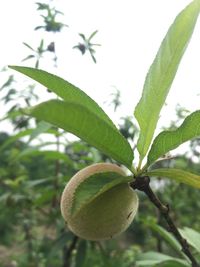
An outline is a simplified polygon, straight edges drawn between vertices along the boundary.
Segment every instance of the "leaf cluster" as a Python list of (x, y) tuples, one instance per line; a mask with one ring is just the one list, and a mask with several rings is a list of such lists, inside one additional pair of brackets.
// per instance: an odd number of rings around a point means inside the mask
[(77, 49), (82, 53), (83, 56), (87, 51), (89, 52), (91, 57), (92, 57), (93, 62), (96, 63), (96, 59), (94, 55), (96, 51), (95, 51), (94, 47), (98, 46), (102, 46), (100, 44), (92, 43), (91, 41), (95, 35), (96, 35), (98, 31), (96, 31), (98, 30), (94, 31), (87, 39), (83, 33), (81, 33), (78, 35), (82, 38), (82, 42), (79, 42), (78, 45), (77, 45), (72, 48)]
[(46, 15), (41, 15), (44, 21), (44, 25), (42, 26), (38, 26), (34, 29), (36, 30), (43, 29), (48, 32), (59, 32), (61, 31), (63, 27), (67, 27), (69, 25), (64, 24), (61, 22), (57, 21), (57, 15), (63, 15), (63, 13), (55, 9), (55, 7), (52, 7), (48, 4), (37, 2), (37, 9), (43, 12), (45, 11), (46, 13)]
[[(179, 64), (191, 37), (200, 11), (200, 0), (194, 0), (178, 15), (169, 29), (147, 74), (141, 98), (135, 109), (134, 113), (140, 127), (139, 137), (137, 147), (140, 157), (139, 163), (136, 167), (132, 165), (134, 156), (130, 144), (122, 135), (106, 113), (87, 95), (80, 89), (59, 77), (51, 74), (44, 71), (25, 67), (11, 66), (11, 68), (20, 72), (30, 77), (43, 85), (56, 94), (60, 98), (47, 101), (29, 109), (24, 110), (24, 113), (37, 119), (46, 121), (75, 135), (87, 142), (118, 162), (124, 165), (133, 173), (135, 177), (143, 175), (167, 177), (198, 188), (200, 184), (200, 176), (178, 169), (157, 169), (151, 170), (148, 168), (156, 162), (159, 158), (183, 143), (200, 135), (199, 128), (200, 112), (197, 111), (189, 115), (178, 129), (169, 131), (163, 131), (152, 141), (161, 109), (164, 104), (172, 83), (177, 71)], [(96, 34), (96, 30), (87, 40), (83, 34), (81, 34), (82, 39), (89, 44), (91, 39)], [(146, 164), (142, 166), (142, 162), (146, 155), (147, 159)]]

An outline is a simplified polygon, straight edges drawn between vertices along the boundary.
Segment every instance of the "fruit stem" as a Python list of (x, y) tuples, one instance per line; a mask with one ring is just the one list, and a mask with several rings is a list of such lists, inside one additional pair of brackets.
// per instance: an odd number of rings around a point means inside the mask
[(139, 173), (141, 169), (143, 158), (140, 157), (137, 169), (138, 174)]
[(192, 264), (191, 266), (194, 267), (200, 267), (196, 260), (191, 253), (189, 245), (186, 239), (183, 238), (178, 229), (174, 223), (173, 220), (170, 215), (170, 210), (169, 205), (164, 205), (156, 195), (155, 195), (150, 186), (150, 179), (147, 175), (142, 177), (136, 177), (135, 181), (130, 184), (130, 186), (134, 189), (138, 189), (138, 190), (143, 192), (147, 195), (149, 199), (158, 209), (161, 215), (163, 216), (167, 223), (171, 232), (181, 245), (183, 253), (188, 257)]
[(132, 164), (130, 171), (136, 176), (137, 173), (135, 168)]
[(144, 166), (140, 168), (140, 169), (139, 171), (138, 169), (137, 176), (141, 176), (139, 175), (145, 172), (147, 168), (147, 164), (144, 165)]

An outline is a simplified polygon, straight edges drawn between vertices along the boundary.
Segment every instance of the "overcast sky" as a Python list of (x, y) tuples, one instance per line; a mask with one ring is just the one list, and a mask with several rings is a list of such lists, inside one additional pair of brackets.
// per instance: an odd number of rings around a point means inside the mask
[[(61, 33), (55, 34), (48, 34), (43, 31), (33, 31), (34, 27), (42, 24), (42, 20), (36, 10), (35, 1), (29, 0), (7, 0), (2, 2), (0, 13), (1, 36), (0, 51), (1, 67), (10, 64), (22, 64), (21, 60), (31, 52), (23, 46), (22, 42), (26, 42), (36, 48), (43, 37), (46, 45), (55, 40), (58, 57), (58, 68), (54, 70), (53, 65), (44, 60), (41, 64), (41, 68), (59, 75), (78, 86), (96, 100), (112, 116), (115, 121), (122, 115), (132, 115), (134, 108), (140, 97), (146, 73), (168, 28), (176, 16), (190, 1), (184, 0), (142, 0), (138, 1), (132, 0), (116, 0), (102, 1), (90, 0), (50, 1), (66, 15), (60, 19), (70, 26)], [(200, 80), (200, 22), (198, 21), (194, 34), (180, 66), (167, 101), (168, 105), (163, 116), (162, 124), (173, 119), (173, 111), (177, 103), (191, 110), (199, 109)], [(100, 30), (93, 40), (103, 46), (96, 48), (97, 65), (93, 63), (89, 55), (82, 57), (77, 50), (71, 48), (80, 41), (78, 33), (90, 34), (95, 30)], [(120, 89), (122, 96), (122, 107), (115, 116), (108, 107), (104, 104), (113, 90), (113, 85)], [(33, 66), (33, 62), (26, 61), (23, 65)]]

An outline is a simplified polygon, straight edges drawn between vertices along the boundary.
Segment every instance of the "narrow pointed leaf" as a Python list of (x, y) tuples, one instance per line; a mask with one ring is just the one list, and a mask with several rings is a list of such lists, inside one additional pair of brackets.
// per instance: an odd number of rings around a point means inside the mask
[(70, 101), (50, 100), (25, 111), (26, 114), (45, 121), (63, 129), (77, 136), (87, 142), (112, 158), (130, 168), (132, 163), (133, 157), (133, 153), (131, 148), (129, 144), (125, 138), (116, 130), (108, 123), (102, 119), (85, 106)]
[(79, 36), (81, 36), (81, 37), (85, 42), (86, 40), (86, 38), (84, 34), (80, 33), (79, 32)]
[(187, 261), (179, 259), (179, 258), (172, 257), (158, 252), (148, 251), (150, 252), (143, 253), (139, 255), (139, 259), (136, 262), (137, 266), (152, 267), (152, 266), (157, 267), (155, 266), (160, 266), (181, 267), (190, 267), (191, 265)]
[(162, 237), (163, 240), (175, 251), (182, 257), (186, 258), (187, 260), (187, 256), (183, 253), (181, 249), (181, 245), (179, 243), (171, 233), (170, 233), (162, 227), (155, 223), (151, 221), (149, 222), (145, 222), (145, 224)]
[(164, 131), (159, 134), (155, 139), (149, 152), (147, 163), (148, 161), (148, 166), (154, 162), (160, 157), (164, 155), (171, 150), (172, 150), (176, 148), (180, 145), (187, 141), (197, 137), (200, 136), (200, 111), (195, 111), (187, 117), (186, 118), (180, 127), (175, 130), (171, 131)]
[(25, 183), (26, 185), (26, 187), (30, 188), (35, 187), (39, 185), (45, 184), (49, 185), (47, 184), (51, 183), (54, 178), (55, 177), (47, 177), (49, 178), (45, 178), (34, 180), (30, 180)]
[(177, 16), (174, 22), (169, 29), (161, 45), (153, 63), (150, 68), (145, 81), (142, 96), (135, 110), (135, 116), (140, 126), (141, 130), (137, 146), (141, 158), (144, 158), (150, 146), (157, 123), (161, 109), (164, 104), (170, 88), (177, 71), (179, 64), (188, 44), (194, 29), (196, 21), (198, 17), (200, 9), (200, 0), (194, 0)]
[(34, 55), (30, 55), (28, 56), (21, 61), (25, 61), (35, 57)]
[(163, 168), (159, 168), (161, 169), (157, 169), (150, 171), (147, 172), (146, 175), (153, 176), (164, 177), (169, 178), (178, 182), (186, 184), (196, 188), (200, 188), (200, 176), (197, 175), (183, 170), (178, 169), (174, 169), (170, 168), (171, 169)]
[(67, 155), (63, 153), (58, 151), (48, 150), (43, 150), (43, 151), (35, 149), (36, 148), (29, 148), (25, 149), (16, 156), (14, 160), (17, 160), (30, 157), (44, 156), (47, 160), (61, 160), (69, 164), (71, 163), (71, 161)]
[(74, 200), (71, 212), (73, 216), (74, 215), (84, 206), (92, 201), (97, 197), (103, 193), (107, 191), (113, 187), (120, 184), (125, 183), (132, 181), (133, 177), (126, 177), (122, 175), (118, 174), (114, 172), (103, 172), (105, 173), (100, 173), (92, 175), (80, 184), (77, 188), (75, 192)]
[(28, 136), (32, 133), (33, 129), (28, 129), (21, 131), (15, 135), (9, 137), (0, 147), (0, 152), (1, 152), (11, 144), (23, 137)]
[(77, 253), (75, 259), (75, 267), (83, 267), (85, 265), (85, 261), (87, 254), (87, 241), (85, 240), (80, 240), (77, 250)]
[(185, 227), (182, 229), (180, 229), (180, 231), (182, 235), (187, 241), (190, 245), (196, 249), (199, 254), (200, 252), (200, 233), (192, 229), (192, 228)]
[(62, 231), (60, 235), (59, 235), (57, 239), (52, 240), (52, 244), (50, 248), (46, 254), (46, 266), (52, 266), (52, 261), (54, 261), (57, 256), (57, 252), (60, 251), (64, 250), (63, 249), (69, 241), (71, 244), (71, 240), (75, 237), (74, 236), (71, 231)]
[(88, 42), (90, 42), (93, 37), (97, 34), (98, 30), (97, 30), (93, 32), (88, 39)]
[(32, 132), (31, 134), (28, 142), (30, 142), (41, 134), (44, 133), (52, 127), (52, 125), (46, 122), (42, 121), (38, 123), (36, 127)]
[(23, 43), (24, 45), (33, 51), (35, 50), (28, 44), (24, 42)]
[(90, 110), (95, 113), (98, 117), (102, 119), (106, 122), (112, 127), (116, 129), (118, 129), (116, 127), (108, 116), (96, 102), (92, 99), (84, 92), (80, 89), (70, 83), (59, 77), (42, 70), (27, 67), (15, 66), (9, 66), (10, 68), (15, 70), (33, 79), (49, 89), (50, 90), (56, 94), (64, 100), (69, 101), (73, 101), (80, 104), (84, 105)]

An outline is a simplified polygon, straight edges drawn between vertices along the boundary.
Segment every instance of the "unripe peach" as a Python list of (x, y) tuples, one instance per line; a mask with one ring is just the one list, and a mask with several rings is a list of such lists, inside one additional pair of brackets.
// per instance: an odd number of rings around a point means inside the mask
[(105, 172), (113, 172), (125, 176), (124, 172), (118, 165), (107, 163), (99, 163), (87, 167), (81, 170), (73, 176), (64, 189), (61, 199), (61, 212), (69, 228), (75, 235), (88, 240), (99, 240), (108, 239), (126, 230), (132, 221), (138, 209), (138, 198), (134, 190), (126, 183), (117, 185), (109, 189), (81, 208), (75, 215), (71, 215), (71, 210), (73, 203), (75, 190), (81, 183), (92, 175)]

